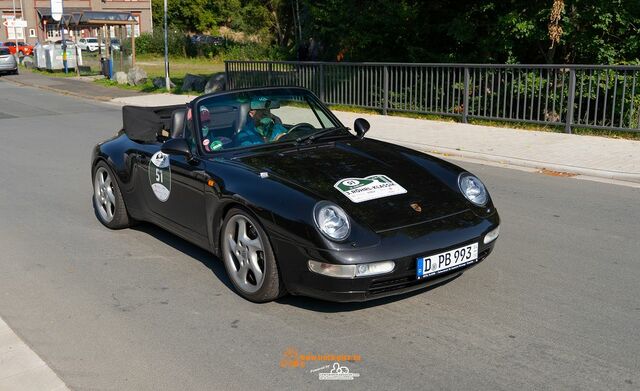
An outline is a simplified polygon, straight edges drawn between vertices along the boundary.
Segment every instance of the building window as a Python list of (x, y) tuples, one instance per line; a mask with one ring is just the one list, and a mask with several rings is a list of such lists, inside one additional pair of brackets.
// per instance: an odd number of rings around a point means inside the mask
[[(134, 27), (134, 31), (135, 37), (139, 37), (140, 35), (140, 14), (138, 13), (132, 15), (135, 20), (136, 20), (136, 24), (132, 27)], [(127, 25), (126, 27), (127, 31), (127, 37), (131, 37), (131, 25)]]

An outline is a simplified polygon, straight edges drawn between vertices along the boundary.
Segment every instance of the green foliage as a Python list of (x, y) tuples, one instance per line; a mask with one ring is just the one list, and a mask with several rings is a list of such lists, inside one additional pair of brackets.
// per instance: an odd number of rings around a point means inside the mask
[[(164, 37), (162, 29), (155, 29), (153, 33), (142, 33), (135, 41), (137, 54), (164, 54)], [(168, 50), (170, 55), (186, 56), (189, 45), (189, 40), (183, 33), (175, 31), (170, 31), (168, 35)], [(130, 53), (131, 47), (130, 39), (123, 42), (123, 47), (125, 51)]]
[[(234, 15), (238, 15), (241, 11), (242, 5), (240, 0), (168, 0), (168, 22), (170, 26), (184, 31), (199, 32), (208, 32), (217, 30), (217, 26), (226, 25), (232, 19)], [(152, 0), (153, 21), (155, 26), (163, 27), (163, 0)]]
[(306, 0), (311, 17), (307, 33), (324, 42), (327, 50), (325, 58), (332, 59), (339, 50), (345, 51), (347, 60), (429, 62), (530, 63), (614, 63), (637, 60), (640, 55), (640, 2), (632, 0), (565, 0), (565, 10), (560, 23), (564, 33), (557, 48), (551, 49), (547, 28), (552, 1), (508, 0), (476, 0), (458, 1), (432, 0), (428, 2), (401, 0), (390, 2), (385, 0), (353, 1), (329, 0)]
[[(287, 53), (289, 58), (306, 53), (306, 45), (312, 36), (320, 48), (318, 59), (335, 60), (340, 53), (346, 61), (458, 62), (497, 63), (637, 63), (640, 59), (640, 2), (636, 0), (565, 0), (559, 23), (562, 32), (559, 43), (551, 47), (548, 29), (552, 1), (510, 0), (433, 0), (427, 1), (405, 0), (168, 0), (169, 25), (171, 29), (187, 33), (208, 33), (217, 36), (222, 26), (245, 34), (245, 39), (237, 38), (241, 42), (257, 41), (279, 48), (277, 54)], [(162, 30), (163, 0), (152, 0), (155, 31)], [(242, 58), (257, 50), (262, 59), (265, 53), (255, 47), (230, 47), (232, 58)], [(200, 54), (212, 58), (223, 54), (211, 49)]]
[(278, 60), (286, 58), (286, 53), (277, 47), (273, 47), (269, 45), (254, 43), (248, 43), (246, 44), (234, 44), (228, 45), (222, 53), (220, 53), (224, 60)]

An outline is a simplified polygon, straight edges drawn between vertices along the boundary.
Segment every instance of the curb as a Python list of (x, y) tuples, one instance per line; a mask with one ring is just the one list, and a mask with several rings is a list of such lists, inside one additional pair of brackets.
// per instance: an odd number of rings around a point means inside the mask
[(0, 353), (0, 390), (38, 390), (69, 391), (68, 387), (54, 371), (50, 368), (48, 364), (31, 349), (8, 325), (1, 317), (0, 319)]
[(580, 175), (625, 182), (640, 183), (640, 173), (630, 173), (604, 170), (575, 166), (529, 160), (513, 157), (494, 155), (450, 148), (441, 146), (420, 144), (418, 145), (387, 138), (376, 137), (376, 139), (401, 145), (412, 149), (416, 149), (425, 152), (438, 154), (454, 158), (456, 157), (473, 159), (477, 160), (541, 170), (545, 169), (555, 171), (571, 174)]
[(117, 99), (112, 97), (91, 95), (91, 96), (81, 94), (73, 92), (66, 90), (58, 89), (48, 86), (32, 84), (26, 83), (22, 81), (8, 78), (3, 78), (3, 80), (22, 86), (26, 86), (45, 90), (65, 95), (77, 97), (85, 99), (90, 99), (99, 101), (104, 102), (109, 102), (113, 99)]

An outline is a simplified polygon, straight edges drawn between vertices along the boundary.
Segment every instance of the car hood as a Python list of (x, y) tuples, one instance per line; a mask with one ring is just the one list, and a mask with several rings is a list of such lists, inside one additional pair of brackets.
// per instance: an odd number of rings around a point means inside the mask
[(367, 225), (376, 232), (384, 231), (437, 219), (469, 209), (468, 203), (457, 188), (457, 176), (462, 171), (458, 167), (428, 155), (390, 144), (373, 140), (350, 140), (317, 144), (283, 151), (255, 154), (237, 158), (242, 162), (261, 172), (268, 172), (295, 187), (301, 187), (314, 194), (321, 200), (329, 200), (341, 206), (350, 216)]

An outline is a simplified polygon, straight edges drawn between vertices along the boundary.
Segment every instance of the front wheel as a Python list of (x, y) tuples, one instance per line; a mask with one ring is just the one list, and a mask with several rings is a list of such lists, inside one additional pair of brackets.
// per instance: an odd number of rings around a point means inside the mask
[(117, 182), (111, 170), (103, 161), (96, 163), (93, 174), (93, 181), (94, 187), (93, 204), (96, 216), (102, 224), (111, 229), (120, 229), (130, 227), (130, 221), (122, 195)]
[(255, 218), (243, 209), (233, 208), (227, 215), (223, 224), (221, 240), (223, 261), (228, 274), (237, 292), (246, 299), (255, 302), (266, 302), (274, 300), (283, 295), (285, 291), (279, 276), (277, 263), (267, 235)]

